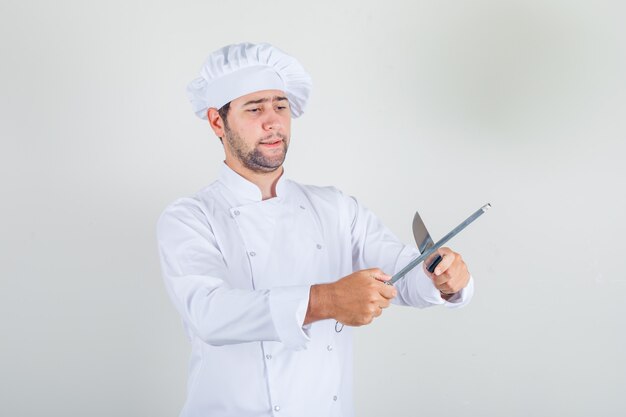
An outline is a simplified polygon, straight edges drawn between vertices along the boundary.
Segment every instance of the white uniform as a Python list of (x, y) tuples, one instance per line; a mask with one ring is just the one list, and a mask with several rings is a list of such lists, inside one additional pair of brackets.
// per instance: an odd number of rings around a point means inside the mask
[[(192, 197), (179, 199), (165, 210), (158, 222), (158, 239), (163, 271), (167, 290), (181, 316), (192, 346), (187, 398), (181, 417), (260, 416), (352, 416), (352, 329), (346, 326), (341, 333), (335, 333), (335, 320), (322, 320), (303, 327), (311, 284), (333, 282), (357, 270), (378, 267), (388, 274), (398, 271), (419, 253), (417, 249), (403, 244), (367, 209), (335, 188), (302, 185), (282, 177), (277, 184), (277, 197), (263, 201), (259, 188), (224, 165), (218, 180)], [(419, 266), (396, 284), (399, 293), (394, 303), (419, 307), (444, 304), (450, 308), (468, 303), (473, 293), (473, 281), (450, 302), (444, 301), (430, 280)]]

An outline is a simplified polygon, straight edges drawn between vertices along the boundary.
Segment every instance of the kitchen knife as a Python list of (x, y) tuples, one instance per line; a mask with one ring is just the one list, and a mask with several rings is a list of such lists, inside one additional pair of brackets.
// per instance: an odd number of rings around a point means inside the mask
[(401, 270), (392, 276), (391, 280), (385, 282), (390, 286), (403, 277), (416, 266), (427, 258), (461, 231), (479, 217), (491, 207), (491, 204), (486, 204), (471, 215), (460, 224), (432, 246), (408, 264)]
[[(415, 240), (419, 250), (421, 254), (426, 250), (432, 247), (434, 243), (425, 225), (418, 212), (416, 211), (413, 221), (412, 227)], [(436, 267), (441, 261), (443, 259), (441, 255), (437, 255), (437, 256), (431, 264), (427, 269), (431, 273), (433, 273)]]

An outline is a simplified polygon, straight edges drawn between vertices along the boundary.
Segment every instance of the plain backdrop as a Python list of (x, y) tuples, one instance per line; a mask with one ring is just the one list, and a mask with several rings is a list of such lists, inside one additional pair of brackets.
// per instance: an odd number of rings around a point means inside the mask
[(626, 5), (621, 1), (518, 0), (368, 1), (86, 1), (0, 0), (0, 281), (0, 416), (177, 416), (183, 404), (190, 348), (162, 283), (155, 239), (155, 222), (167, 203), (191, 194), (213, 181), (224, 154), (208, 125), (193, 115), (184, 90), (208, 54), (223, 45), (240, 41), (269, 42), (296, 56), (313, 76), (314, 90), (305, 115), (295, 121), (285, 173), (303, 183), (337, 186), (375, 211), (404, 242), (413, 243), (410, 224), (417, 208), (437, 239), (487, 201), (494, 208), (449, 244), (464, 256), (477, 282), (474, 301), (463, 310), (391, 308), (374, 323), (355, 332), (355, 401), (357, 416), (626, 416), (625, 258), (626, 40)]

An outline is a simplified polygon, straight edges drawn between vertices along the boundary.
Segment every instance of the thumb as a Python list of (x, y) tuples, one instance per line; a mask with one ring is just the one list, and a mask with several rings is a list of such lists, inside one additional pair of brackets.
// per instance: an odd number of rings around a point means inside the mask
[(389, 275), (382, 272), (378, 272), (380, 273), (374, 273), (372, 276), (379, 281), (384, 282), (390, 281), (389, 280), (393, 277)]

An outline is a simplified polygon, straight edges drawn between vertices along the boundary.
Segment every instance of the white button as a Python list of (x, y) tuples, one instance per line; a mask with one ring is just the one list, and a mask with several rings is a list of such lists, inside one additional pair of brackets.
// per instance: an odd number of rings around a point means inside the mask
[(252, 251), (248, 254), (252, 257), (256, 256), (256, 253), (253, 251)]
[(322, 249), (322, 245), (318, 244), (316, 245), (317, 249), (321, 249), (320, 250)]
[(279, 410), (280, 412), (280, 406), (276, 405), (275, 407), (274, 405), (274, 411), (278, 412)]
[(272, 355), (270, 354), (268, 354), (265, 356), (267, 360), (271, 360), (272, 359)]
[(332, 351), (333, 349), (332, 345), (328, 345), (327, 348), (328, 351)]
[(236, 216), (240, 215), (240, 211), (238, 210), (234, 210), (233, 214)]
[(337, 398), (336, 394), (334, 397), (333, 395), (333, 401), (337, 401), (338, 396)]

